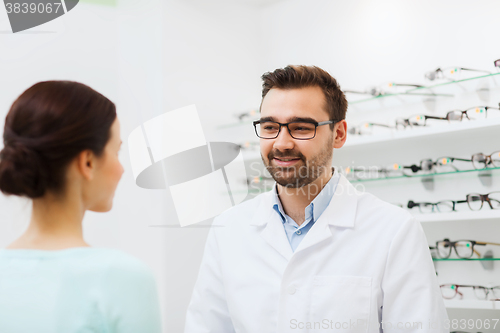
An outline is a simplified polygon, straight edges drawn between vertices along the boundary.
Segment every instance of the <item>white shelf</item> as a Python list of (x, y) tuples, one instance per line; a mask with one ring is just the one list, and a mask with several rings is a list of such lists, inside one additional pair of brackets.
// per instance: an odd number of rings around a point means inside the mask
[(449, 309), (487, 309), (500, 310), (500, 301), (478, 300), (444, 300), (445, 307)]
[(412, 215), (420, 222), (430, 223), (452, 221), (481, 221), (498, 220), (500, 223), (500, 210), (492, 210), (488, 207), (483, 207), (483, 209), (479, 211), (464, 211), (444, 213), (415, 214)]
[[(377, 135), (349, 135), (344, 146), (345, 148), (350, 147), (374, 144), (379, 144), (396, 140), (429, 139), (445, 134), (453, 134), (462, 135), (466, 133), (469, 135), (481, 133), (483, 131), (490, 133), (500, 133), (500, 117), (497, 117), (488, 119), (472, 121), (464, 121), (448, 124), (446, 122), (442, 125), (438, 126), (431, 126), (419, 128), (409, 128), (405, 130), (392, 130), (390, 133)], [(500, 142), (500, 134), (497, 135)]]

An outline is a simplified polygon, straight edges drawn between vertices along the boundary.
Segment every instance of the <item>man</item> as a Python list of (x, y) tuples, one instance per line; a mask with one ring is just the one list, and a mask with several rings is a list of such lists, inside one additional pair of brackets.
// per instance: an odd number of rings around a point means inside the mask
[(263, 75), (263, 88), (260, 119), (253, 124), (260, 139), (262, 160), (276, 182), (273, 189), (226, 211), (215, 219), (214, 224), (220, 226), (210, 230), (198, 278), (186, 318), (186, 333), (210, 332), (217, 333), (239, 332), (260, 333), (293, 332), (446, 332), (447, 315), (437, 282), (428, 244), (420, 224), (405, 210), (384, 202), (370, 194), (357, 192), (345, 177), (332, 168), (332, 150), (341, 148), (346, 141), (347, 125), (345, 120), (347, 102), (335, 79), (319, 67), (289, 66)]

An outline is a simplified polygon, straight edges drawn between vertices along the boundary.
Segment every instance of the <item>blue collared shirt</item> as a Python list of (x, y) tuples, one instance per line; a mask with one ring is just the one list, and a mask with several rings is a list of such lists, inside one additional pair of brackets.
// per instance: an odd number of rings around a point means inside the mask
[(314, 199), (305, 209), (305, 221), (300, 226), (290, 217), (285, 213), (277, 193), (277, 187), (275, 184), (273, 191), (273, 208), (279, 215), (282, 221), (288, 239), (293, 251), (295, 251), (298, 246), (307, 233), (324, 211), (329, 204), (332, 198), (337, 186), (339, 178), (339, 174), (335, 172), (328, 182)]

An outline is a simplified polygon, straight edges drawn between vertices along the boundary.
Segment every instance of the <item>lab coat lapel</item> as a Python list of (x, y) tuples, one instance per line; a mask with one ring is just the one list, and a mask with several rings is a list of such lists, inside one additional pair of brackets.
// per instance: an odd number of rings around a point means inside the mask
[(261, 199), (256, 212), (252, 220), (251, 224), (262, 229), (260, 236), (264, 238), (267, 243), (288, 260), (292, 257), (293, 253), (282, 223), (280, 220), (278, 215), (274, 216), (273, 214), (277, 214), (272, 207), (272, 191), (262, 194), (262, 199)]
[(297, 248), (295, 253), (317, 244), (332, 237), (332, 231), (329, 225), (340, 227), (345, 227), (350, 228), (354, 227), (354, 223), (357, 204), (357, 194), (355, 189), (345, 177), (340, 173), (339, 183), (329, 204), (324, 211), (311, 228)]

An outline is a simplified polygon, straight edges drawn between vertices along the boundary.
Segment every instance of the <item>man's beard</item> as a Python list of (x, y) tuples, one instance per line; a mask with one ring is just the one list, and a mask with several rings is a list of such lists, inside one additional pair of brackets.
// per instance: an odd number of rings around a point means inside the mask
[[(263, 159), (266, 168), (276, 182), (282, 186), (292, 188), (299, 188), (310, 184), (316, 180), (326, 169), (329, 162), (332, 160), (333, 150), (332, 146), (333, 142), (333, 133), (322, 151), (309, 160), (307, 160), (301, 152), (290, 152), (284, 153), (271, 151), (268, 156), (268, 163)], [(290, 167), (282, 167), (272, 165), (272, 162), (275, 157), (277, 158), (284, 157), (292, 157), (301, 159), (296, 164)]]

